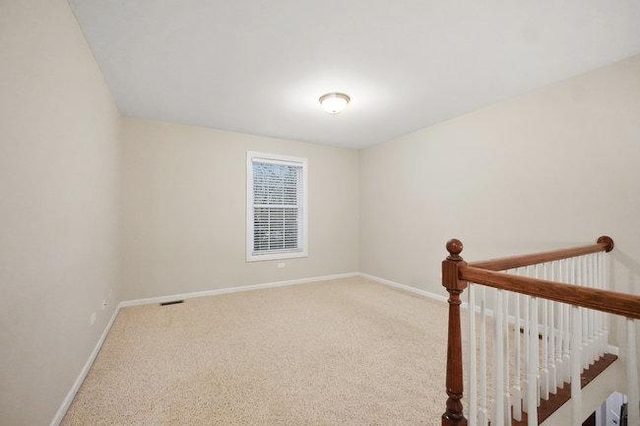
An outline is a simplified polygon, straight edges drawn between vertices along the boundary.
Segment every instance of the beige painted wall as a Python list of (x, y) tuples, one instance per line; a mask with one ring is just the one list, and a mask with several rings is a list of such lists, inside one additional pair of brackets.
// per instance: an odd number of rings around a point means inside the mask
[[(357, 151), (181, 125), (132, 119), (123, 119), (123, 204), (122, 280), (125, 299), (142, 298), (358, 271), (359, 211), (359, 155)], [(245, 262), (246, 192), (246, 154), (248, 150), (303, 157), (309, 161), (309, 257), (285, 260), (286, 268), (278, 270), (277, 261)]]
[[(111, 294), (114, 303), (117, 275), (117, 176), (119, 115), (91, 53), (68, 5), (64, 0), (38, 1), (0, 1), (0, 227), (0, 280), (2, 291), (0, 304), (0, 425), (40, 425), (49, 424), (87, 360), (113, 312), (113, 305), (102, 311), (101, 301)], [(91, 327), (88, 318), (96, 311), (97, 320)]]
[[(3, 291), (0, 304), (0, 424), (49, 424), (92, 350), (119, 300), (156, 296), (355, 271), (359, 270), (440, 294), (439, 269), (446, 239), (456, 236), (466, 242), (465, 257), (474, 259), (585, 242), (605, 232), (616, 238), (617, 289), (640, 292), (640, 171), (640, 57), (635, 58), (360, 152), (173, 124), (127, 119), (121, 121), (101, 75), (65, 0), (0, 2), (0, 225), (0, 281)], [(245, 263), (245, 151), (253, 150), (308, 157), (310, 174), (310, 257), (285, 261), (287, 268), (276, 269), (277, 261)], [(92, 327), (88, 321), (93, 311), (98, 319)], [(103, 299), (109, 299), (111, 306), (101, 310)]]
[(595, 241), (599, 235), (610, 234), (616, 241), (615, 259), (628, 265), (619, 264), (616, 286), (619, 290), (640, 292), (640, 156), (640, 56), (419, 131), (399, 139), (364, 150), (361, 154), (361, 268), (364, 272), (444, 295), (440, 282), (440, 263), (445, 255), (445, 242), (454, 236), (465, 243), (464, 258), (474, 260)]

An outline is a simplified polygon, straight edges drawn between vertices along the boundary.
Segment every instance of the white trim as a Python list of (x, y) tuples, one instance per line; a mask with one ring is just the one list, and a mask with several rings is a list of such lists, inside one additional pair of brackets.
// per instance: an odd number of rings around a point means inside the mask
[(607, 347), (607, 352), (614, 355), (619, 356), (619, 351), (620, 353), (619, 347), (609, 344)]
[(281, 253), (275, 253), (256, 255), (246, 255), (248, 256), (246, 260), (248, 262), (255, 262), (275, 260), (291, 259), (308, 257), (308, 251), (286, 251)]
[[(424, 297), (441, 302), (447, 302), (447, 297), (410, 286), (361, 272), (336, 274), (291, 280), (266, 283), (187, 293), (123, 301), (119, 303), (106, 326), (101, 336), (76, 380), (52, 420), (49, 426), (58, 426), (64, 417), (77, 392), (81, 386), (96, 358), (121, 308), (126, 307), (159, 303), (205, 296), (210, 296), (226, 294), (263, 289), (289, 286), (315, 282), (355, 277), (359, 277)], [(618, 355), (619, 351), (617, 347), (609, 345), (607, 352)]]
[(355, 272), (353, 273), (347, 273), (313, 277), (282, 281), (258, 284), (234, 287), (179, 294), (139, 299), (124, 301), (119, 304), (119, 308), (142, 305), (161, 303), (192, 298), (207, 296), (211, 296), (241, 292), (263, 289), (289, 286), (314, 282), (331, 280), (354, 277), (361, 275)]
[[(308, 174), (308, 159), (301, 157), (297, 157), (251, 151), (247, 151), (246, 166), (246, 261), (251, 262), (275, 260), (305, 257), (309, 255), (308, 232), (308, 205), (309, 193)], [(258, 254), (253, 254), (253, 246), (254, 242), (253, 237), (254, 232), (253, 223), (254, 219), (253, 214), (253, 203), (254, 199), (253, 188), (253, 161), (272, 164), (293, 165), (301, 167), (302, 171), (302, 198), (301, 205), (297, 208), (302, 211), (301, 218), (300, 231), (298, 235), (300, 247), (296, 250), (272, 253)]]
[(98, 354), (121, 308), (126, 307), (159, 303), (170, 301), (206, 296), (210, 296), (270, 288), (282, 287), (328, 280), (332, 280), (360, 276), (358, 272), (346, 273), (275, 282), (212, 290), (156, 297), (123, 301), (119, 303), (106, 326), (101, 336), (76, 380), (59, 408), (49, 426), (58, 426), (63, 419), (76, 394), (81, 386)]
[(255, 151), (247, 151), (247, 154), (251, 156), (251, 159), (258, 159), (262, 162), (273, 164), (287, 165), (290, 163), (296, 163), (307, 162), (306, 158), (293, 156), (270, 153), (261, 152)]
[(120, 305), (118, 305), (114, 311), (103, 332), (88, 359), (59, 408), (49, 426), (58, 426), (63, 419), (76, 394), (80, 388), (87, 375), (97, 356), (120, 310)]
[(433, 293), (414, 287), (392, 281), (368, 274), (364, 273), (358, 273), (363, 278), (383, 284), (388, 286), (406, 291), (415, 294), (438, 301), (443, 302), (447, 302), (447, 298), (446, 296)]

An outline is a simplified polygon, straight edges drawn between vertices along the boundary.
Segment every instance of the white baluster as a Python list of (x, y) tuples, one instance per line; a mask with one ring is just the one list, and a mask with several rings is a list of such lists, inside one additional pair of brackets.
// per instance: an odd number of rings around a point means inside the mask
[[(590, 309), (588, 311), (588, 321), (589, 351), (590, 364), (599, 358), (597, 352), (598, 342), (596, 334), (596, 315), (597, 311)], [(589, 288), (596, 288), (595, 269), (595, 254), (591, 254), (587, 256), (588, 280), (588, 284)]]
[(504, 399), (504, 407), (503, 411), (505, 424), (510, 426), (511, 422), (511, 407), (509, 387), (510, 377), (509, 329), (509, 302), (508, 304), (509, 296), (509, 292), (505, 291), (503, 295), (503, 309), (504, 313), (502, 330), (504, 343), (503, 354), (503, 366), (504, 372), (503, 374), (504, 386), (502, 398)]
[[(589, 326), (590, 352), (591, 362), (593, 362), (599, 358), (599, 338), (597, 328), (597, 316), (600, 312), (590, 309), (589, 312)], [(596, 288), (597, 284), (596, 274), (596, 254), (591, 254), (588, 259), (589, 267), (589, 275), (590, 277), (589, 284), (591, 288)]]
[[(529, 369), (531, 364), (530, 355), (530, 339), (528, 339), (530, 327), (530, 308), (529, 304), (530, 296), (523, 295), (522, 305), (523, 311), (523, 324), (522, 331), (524, 338), (524, 360), (525, 374), (523, 378), (522, 397), (523, 411), (528, 413), (530, 411), (528, 394), (529, 392)], [(529, 276), (530, 267), (526, 267), (523, 271), (523, 275)]]
[(570, 319), (570, 306), (563, 304), (562, 306), (564, 322), (564, 328), (563, 335), (564, 333), (562, 354), (563, 364), (563, 382), (570, 382), (570, 344), (572, 335), (571, 330)]
[[(605, 312), (600, 312), (600, 355), (603, 355), (608, 352), (608, 318)], [(606, 272), (606, 262), (605, 255), (602, 251), (598, 255), (598, 273), (600, 285), (600, 288), (605, 289), (609, 289), (608, 282)]]
[[(536, 379), (536, 407), (540, 406), (540, 401), (542, 381), (541, 377), (542, 369), (542, 364), (540, 361), (540, 340), (539, 342), (541, 328), (539, 319), (540, 309), (539, 303), (537, 298), (535, 298), (535, 316), (531, 314), (531, 325), (536, 337), (535, 341)], [(539, 264), (534, 266), (534, 278), (539, 279), (543, 276), (542, 269), (542, 265)]]
[[(589, 326), (589, 319), (590, 309), (583, 309), (583, 320), (584, 340), (583, 367), (586, 369), (592, 361), (591, 350), (591, 336)], [(590, 272), (588, 266), (588, 256), (586, 255), (581, 257), (582, 261), (582, 286), (587, 288), (590, 287)]]
[(487, 426), (489, 421), (488, 415), (487, 396), (487, 341), (486, 337), (487, 331), (486, 289), (483, 285), (479, 294), (480, 300), (480, 313), (481, 317), (480, 332), (480, 369), (479, 396), (478, 419), (478, 424), (481, 426)]
[(495, 418), (495, 424), (498, 426), (504, 426), (504, 393), (504, 371), (503, 367), (504, 361), (504, 343), (502, 330), (503, 312), (502, 300), (503, 298), (503, 290), (498, 289), (495, 295), (494, 322), (494, 349), (495, 353), (494, 360), (494, 374), (495, 404), (494, 408)]
[[(556, 393), (558, 386), (556, 363), (558, 359), (558, 352), (556, 336), (556, 332), (557, 328), (555, 312), (556, 312), (558, 304), (556, 302), (550, 301), (549, 316), (550, 333), (549, 340), (550, 350), (549, 365), (550, 387), (551, 393)], [(556, 281), (557, 271), (556, 272), (557, 262), (551, 262), (551, 272), (550, 277), (551, 281)]]
[(468, 351), (469, 355), (468, 371), (469, 383), (469, 389), (468, 394), (469, 401), (468, 405), (469, 409), (468, 418), (468, 424), (471, 426), (476, 426), (478, 401), (477, 394), (477, 364), (476, 353), (477, 349), (476, 336), (476, 303), (475, 299), (476, 285), (470, 284), (468, 287), (468, 337), (469, 347)]
[(512, 401), (513, 407), (513, 418), (518, 421), (522, 421), (522, 402), (521, 379), (521, 349), (520, 326), (521, 322), (520, 315), (521, 315), (520, 308), (520, 294), (516, 293), (514, 300), (514, 334), (515, 370), (515, 376), (513, 388), (513, 397)]
[[(597, 354), (598, 358), (603, 356), (606, 352), (606, 338), (604, 330), (605, 314), (606, 313), (598, 311), (595, 318), (595, 324), (597, 339)], [(596, 283), (596, 288), (600, 289), (604, 289), (604, 285), (602, 273), (602, 266), (603, 252), (596, 253), (594, 264), (594, 275)]]
[(627, 379), (628, 383), (627, 387), (628, 405), (628, 425), (640, 425), (640, 387), (638, 375), (638, 359), (636, 343), (637, 336), (636, 331), (636, 321), (627, 317), (626, 323), (627, 333)]
[[(541, 376), (541, 398), (545, 400), (549, 400), (549, 361), (548, 328), (548, 320), (549, 300), (542, 300), (542, 327), (541, 327), (543, 351), (543, 358)], [(550, 280), (548, 266), (545, 262), (543, 265), (543, 278), (546, 280)]]
[[(582, 335), (581, 343), (580, 356), (581, 361), (582, 369), (588, 368), (589, 361), (587, 357), (588, 350), (587, 331), (587, 309), (581, 309), (582, 320), (581, 321), (581, 328), (576, 331)], [(581, 258), (576, 258), (578, 268), (577, 271), (577, 280), (576, 284), (584, 287), (586, 282), (586, 277), (584, 263), (584, 257), (579, 257)]]
[(572, 425), (578, 425), (582, 424), (582, 405), (581, 382), (582, 360), (581, 362), (582, 340), (582, 336), (580, 331), (582, 328), (582, 315), (580, 307), (571, 306), (572, 318), (572, 327), (573, 331), (571, 341), (571, 388), (572, 410)]
[[(571, 349), (570, 347), (572, 339), (577, 333), (572, 333), (572, 325), (570, 321), (570, 311), (571, 307), (568, 305), (563, 305), (565, 333), (565, 337), (563, 345), (563, 362), (565, 367), (564, 376), (564, 382), (570, 382), (571, 376)], [(570, 259), (567, 259), (566, 266), (566, 275), (567, 283), (573, 284), (575, 283), (574, 274), (575, 273), (574, 266), (574, 258)]]
[(527, 402), (528, 426), (538, 426), (537, 416), (538, 396), (538, 386), (537, 382), (539, 353), (538, 348), (538, 336), (537, 325), (538, 309), (536, 297), (530, 297), (529, 304), (530, 326), (527, 340), (529, 341), (529, 353), (527, 367)]
[[(608, 290), (610, 288), (609, 277), (610, 279), (609, 270), (609, 263), (610, 261), (608, 257), (606, 259), (603, 254), (601, 265), (601, 269), (603, 288)], [(603, 334), (604, 332), (603, 342), (604, 350), (606, 351), (608, 350), (609, 332), (609, 317), (603, 313)]]
[[(558, 387), (564, 386), (566, 365), (563, 358), (563, 349), (565, 345), (566, 338), (565, 329), (565, 314), (564, 316), (565, 305), (559, 302), (557, 305), (558, 310), (558, 314), (557, 318), (558, 322), (558, 334), (556, 344), (556, 366)], [(566, 283), (566, 260), (560, 260), (558, 263), (558, 270), (557, 281)]]

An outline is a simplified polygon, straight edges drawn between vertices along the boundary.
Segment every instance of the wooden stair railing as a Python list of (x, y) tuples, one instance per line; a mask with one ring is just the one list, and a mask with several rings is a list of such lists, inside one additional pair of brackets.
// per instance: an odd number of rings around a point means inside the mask
[(463, 406), (461, 400), (463, 396), (463, 370), (461, 316), (460, 310), (461, 300), (460, 295), (467, 286), (467, 282), (459, 278), (460, 274), (459, 268), (467, 265), (460, 255), (464, 245), (458, 240), (449, 240), (446, 247), (449, 255), (442, 264), (442, 276), (443, 284), (450, 296), (448, 300), (449, 306), (448, 334), (446, 378), (446, 392), (448, 396), (446, 403), (446, 409), (442, 416), (442, 426), (467, 426), (467, 421), (463, 413)]
[(640, 296), (528, 277), (511, 275), (499, 271), (527, 266), (601, 252), (610, 252), (615, 245), (611, 238), (604, 236), (599, 238), (595, 244), (528, 255), (511, 257), (467, 264), (460, 255), (464, 246), (458, 239), (450, 240), (445, 247), (450, 254), (442, 263), (442, 275), (443, 285), (449, 294), (449, 322), (447, 355), (446, 388), (447, 398), (446, 409), (442, 417), (442, 426), (467, 426), (467, 420), (464, 415), (462, 402), (463, 392), (463, 369), (461, 315), (461, 295), (467, 287), (467, 283), (473, 283), (553, 301), (559, 302), (622, 316), (628, 319), (628, 329), (632, 331), (633, 319), (640, 319)]

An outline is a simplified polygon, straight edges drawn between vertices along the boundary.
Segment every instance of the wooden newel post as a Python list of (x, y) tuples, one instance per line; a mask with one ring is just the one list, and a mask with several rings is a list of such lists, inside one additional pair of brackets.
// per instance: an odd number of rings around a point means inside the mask
[(467, 426), (467, 420), (464, 416), (461, 400), (463, 396), (463, 370), (461, 320), (460, 310), (461, 300), (460, 296), (467, 285), (466, 281), (459, 280), (458, 267), (466, 264), (460, 255), (463, 248), (461, 241), (452, 238), (445, 246), (450, 255), (442, 262), (442, 273), (443, 285), (447, 290), (450, 296), (448, 300), (449, 306), (448, 340), (447, 357), (446, 384), (447, 399), (445, 412), (442, 416), (442, 426)]

